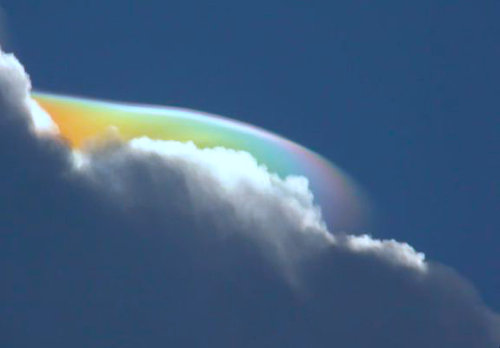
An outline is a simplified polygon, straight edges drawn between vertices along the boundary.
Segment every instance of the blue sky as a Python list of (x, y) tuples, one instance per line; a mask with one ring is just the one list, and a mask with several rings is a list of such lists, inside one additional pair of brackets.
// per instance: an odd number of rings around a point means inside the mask
[(452, 266), (475, 284), (488, 305), (500, 311), (500, 284), (498, 254), (500, 242), (500, 106), (498, 96), (500, 76), (500, 3), (496, 1), (332, 1), (175, 1), (43, 1), (7, 0), (2, 2), (9, 39), (3, 45), (15, 53), (30, 75), (36, 89), (110, 99), (182, 106), (229, 116), (275, 131), (324, 155), (349, 172), (371, 194), (378, 216), (370, 232), (376, 236), (406, 241), (432, 259)]

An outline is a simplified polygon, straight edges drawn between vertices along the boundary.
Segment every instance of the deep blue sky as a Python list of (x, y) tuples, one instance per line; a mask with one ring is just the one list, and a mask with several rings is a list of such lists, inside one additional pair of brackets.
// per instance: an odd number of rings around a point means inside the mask
[(278, 132), (321, 153), (351, 173), (374, 199), (379, 221), (371, 232), (377, 236), (407, 241), (432, 259), (451, 265), (476, 284), (487, 303), (499, 311), (500, 268), (498, 258), (500, 247), (500, 105), (498, 95), (500, 84), (500, 2), (496, 1), (346, 1), (192, 1), (134, 1), (5, 0), (1, 2), (7, 18), (8, 37), (7, 48), (14, 51), (31, 76), (35, 88), (45, 90), (111, 99), (183, 106), (229, 116)]

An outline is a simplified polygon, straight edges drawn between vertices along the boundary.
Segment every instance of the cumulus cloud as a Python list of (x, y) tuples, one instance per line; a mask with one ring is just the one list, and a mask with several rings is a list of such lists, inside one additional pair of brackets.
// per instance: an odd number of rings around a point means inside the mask
[(29, 96), (30, 82), (21, 65), (13, 56), (2, 54), (0, 60), (0, 157), (4, 166), (1, 177), (0, 215), (4, 224), (0, 242), (0, 272), (4, 286), (0, 291), (0, 338), (6, 347), (22, 346), (79, 347), (174, 346), (261, 347), (272, 346), (293, 347), (372, 346), (395, 347), (492, 347), (500, 342), (500, 318), (483, 304), (472, 285), (450, 268), (428, 261), (408, 244), (390, 240), (378, 240), (368, 235), (330, 234), (305, 178), (296, 176), (281, 178), (259, 165), (249, 153), (224, 148), (200, 149), (193, 144), (140, 138), (124, 143), (114, 138), (96, 142), (84, 152), (73, 152), (57, 135), (57, 127)]

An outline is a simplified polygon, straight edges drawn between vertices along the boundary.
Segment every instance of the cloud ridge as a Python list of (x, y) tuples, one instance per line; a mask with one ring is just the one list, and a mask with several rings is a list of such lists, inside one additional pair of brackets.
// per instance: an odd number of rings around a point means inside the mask
[[(383, 345), (387, 347), (489, 347), (500, 342), (500, 318), (484, 305), (472, 285), (450, 268), (427, 260), (410, 245), (393, 240), (379, 240), (367, 235), (331, 234), (327, 228), (305, 178), (298, 176), (280, 177), (261, 166), (249, 153), (223, 148), (199, 149), (194, 144), (138, 138), (125, 143), (109, 135), (82, 152), (73, 152), (57, 134), (57, 127), (29, 95), (32, 84), (22, 66), (13, 55), (0, 53), (0, 156), (9, 167), (2, 172), (0, 212), (7, 226), (1, 240), (2, 268), (5, 280), (15, 290), (1, 289), (0, 296), (8, 304), (0, 313), (11, 315), (12, 321), (4, 323), (9, 332), (7, 340), (9, 346), (37, 341), (56, 347), (71, 343), (74, 347), (139, 344), (152, 347), (167, 344), (198, 347), (200, 343), (231, 347), (237, 344), (244, 347), (278, 346), (303, 347)], [(62, 329), (36, 327), (44, 310)], [(35, 303), (32, 309), (24, 308), (22, 303)], [(79, 318), (86, 318), (84, 326), (76, 324)], [(16, 291), (26, 285), (26, 291)]]

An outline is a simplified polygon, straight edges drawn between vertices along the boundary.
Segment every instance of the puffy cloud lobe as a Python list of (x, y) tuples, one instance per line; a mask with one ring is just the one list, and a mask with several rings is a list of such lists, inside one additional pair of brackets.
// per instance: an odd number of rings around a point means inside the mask
[(500, 320), (481, 301), (471, 285), (450, 268), (429, 262), (409, 245), (393, 241), (380, 241), (368, 236), (336, 235), (329, 234), (304, 177), (280, 178), (259, 165), (248, 153), (221, 148), (199, 150), (193, 143), (164, 142), (143, 138), (124, 144), (112, 139), (101, 141), (84, 153), (74, 153), (59, 139), (53, 136), (57, 129), (29, 97), (30, 81), (15, 57), (2, 54), (0, 61), (0, 157), (5, 165), (1, 177), (0, 213), (4, 224), (0, 242), (0, 272), (4, 286), (0, 291), (0, 327), (7, 346), (96, 347), (131, 346), (186, 346), (251, 347), (274, 346), (299, 347), (363, 346), (408, 347), (492, 347), (500, 341)]

